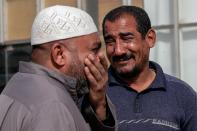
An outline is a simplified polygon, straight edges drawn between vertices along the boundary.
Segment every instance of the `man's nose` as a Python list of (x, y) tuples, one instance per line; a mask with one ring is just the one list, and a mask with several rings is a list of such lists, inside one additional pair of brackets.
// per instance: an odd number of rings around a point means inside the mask
[(119, 42), (121, 41), (116, 41), (114, 48), (114, 55), (120, 56), (121, 55), (125, 53), (125, 50), (124, 43)]

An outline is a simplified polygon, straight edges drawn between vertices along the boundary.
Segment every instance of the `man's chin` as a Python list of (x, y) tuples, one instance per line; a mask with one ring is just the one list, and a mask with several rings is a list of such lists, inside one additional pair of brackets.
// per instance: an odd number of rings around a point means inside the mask
[(132, 69), (128, 70), (130, 69), (126, 69), (122, 70), (124, 69), (120, 70), (116, 70), (117, 74), (121, 77), (127, 79), (127, 78), (136, 77), (138, 75), (139, 75), (140, 72), (141, 71), (136, 68)]
[(123, 78), (127, 78), (130, 77), (131, 73), (130, 75), (130, 72), (118, 72), (118, 75)]
[(115, 70), (120, 74), (130, 74), (128, 73), (132, 72), (133, 68), (129, 68), (125, 66), (126, 67), (120, 67)]

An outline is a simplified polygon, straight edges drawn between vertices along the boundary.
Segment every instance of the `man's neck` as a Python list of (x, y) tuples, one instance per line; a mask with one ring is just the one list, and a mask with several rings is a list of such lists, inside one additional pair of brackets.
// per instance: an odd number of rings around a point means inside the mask
[(134, 78), (128, 79), (129, 80), (124, 80), (127, 84), (128, 82), (128, 86), (133, 89), (137, 91), (137, 92), (141, 92), (148, 88), (154, 80), (156, 76), (156, 74), (154, 70), (148, 67), (149, 68), (147, 68), (144, 70), (138, 75)]

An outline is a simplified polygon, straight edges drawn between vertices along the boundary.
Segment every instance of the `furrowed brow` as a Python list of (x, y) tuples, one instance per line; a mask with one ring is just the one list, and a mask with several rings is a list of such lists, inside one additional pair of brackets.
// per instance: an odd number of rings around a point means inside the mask
[(130, 32), (122, 32), (118, 34), (121, 36), (134, 36), (134, 34)]

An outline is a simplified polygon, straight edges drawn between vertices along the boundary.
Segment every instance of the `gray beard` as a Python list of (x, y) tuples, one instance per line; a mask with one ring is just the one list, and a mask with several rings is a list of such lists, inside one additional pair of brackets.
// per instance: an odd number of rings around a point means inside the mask
[(81, 78), (77, 79), (77, 83), (76, 88), (78, 96), (80, 97), (88, 93), (89, 91), (88, 84), (87, 80), (83, 79), (79, 79)]
[(70, 66), (69, 73), (72, 77), (76, 78), (77, 81), (76, 86), (77, 95), (80, 96), (81, 96), (88, 93), (89, 91), (88, 85), (88, 81), (86, 77), (85, 76), (84, 72), (82, 71), (84, 70), (82, 64), (78, 59), (75, 59)]

